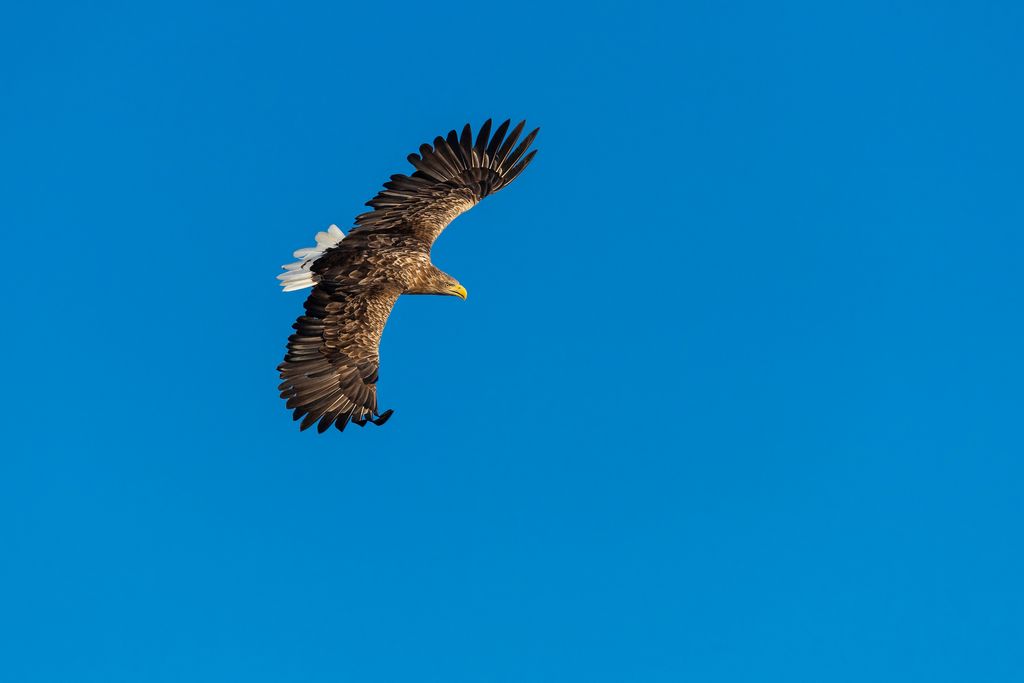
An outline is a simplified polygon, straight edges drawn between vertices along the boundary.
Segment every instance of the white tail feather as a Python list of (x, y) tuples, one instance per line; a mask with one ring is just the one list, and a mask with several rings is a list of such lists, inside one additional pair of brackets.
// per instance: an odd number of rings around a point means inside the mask
[(311, 270), (312, 264), (329, 249), (339, 243), (344, 237), (344, 233), (335, 225), (331, 225), (327, 231), (323, 231), (316, 234), (316, 246), (295, 251), (293, 255), (298, 261), (281, 266), (286, 272), (277, 276), (284, 291), (293, 291), (313, 286), (316, 282), (315, 277)]

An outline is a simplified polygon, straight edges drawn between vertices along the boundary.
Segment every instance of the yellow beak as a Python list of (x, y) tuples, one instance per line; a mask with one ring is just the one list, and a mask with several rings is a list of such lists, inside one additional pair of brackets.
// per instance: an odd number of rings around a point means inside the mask
[(468, 292), (462, 285), (456, 285), (452, 287), (451, 286), (450, 290), (454, 296), (457, 296), (464, 300), (468, 299), (467, 298)]

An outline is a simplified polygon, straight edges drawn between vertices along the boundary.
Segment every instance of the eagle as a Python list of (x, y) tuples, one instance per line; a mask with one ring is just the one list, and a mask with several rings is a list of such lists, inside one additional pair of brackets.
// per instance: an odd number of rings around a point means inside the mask
[(415, 170), (411, 175), (393, 174), (382, 190), (366, 204), (373, 209), (356, 217), (354, 226), (346, 236), (335, 224), (316, 235), (316, 246), (293, 252), (298, 261), (283, 266), (286, 272), (278, 277), (285, 292), (313, 287), (304, 305), (305, 311), (294, 324), (283, 362), (278, 367), (281, 379), (280, 394), (303, 431), (315, 424), (321, 433), (333, 426), (343, 431), (348, 423), (384, 425), (394, 410), (378, 410), (379, 343), (386, 323), (398, 296), (411, 294), (455, 296), (465, 300), (468, 292), (456, 279), (434, 266), (429, 255), (434, 242), (450, 222), (486, 197), (510, 184), (534, 158), (536, 150), (527, 152), (540, 129), (534, 129), (517, 144), (527, 122), (523, 121), (510, 129), (510, 119), (493, 130), (490, 118), (480, 128), (475, 138), (468, 123), (459, 134), (454, 130), (407, 156)]

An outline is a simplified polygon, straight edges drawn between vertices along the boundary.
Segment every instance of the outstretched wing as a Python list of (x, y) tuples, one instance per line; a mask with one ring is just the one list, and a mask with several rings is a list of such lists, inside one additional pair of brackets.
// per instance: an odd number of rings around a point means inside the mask
[(305, 303), (306, 312), (293, 326), (296, 331), (288, 340), (288, 351), (283, 362), (278, 368), (283, 381), (280, 385), (281, 396), (294, 411), (294, 419), (303, 419), (299, 429), (304, 430), (317, 422), (318, 431), (323, 432), (333, 424), (342, 431), (350, 420), (362, 427), (368, 420), (382, 425), (393, 411), (378, 412), (376, 386), (379, 364), (378, 347), (385, 323), (399, 294), (396, 290), (376, 286), (364, 287), (325, 282), (315, 286)]
[(533, 130), (515, 147), (525, 125), (523, 120), (509, 132), (510, 121), (506, 120), (491, 134), (491, 120), (487, 120), (480, 129), (474, 142), (471, 126), (467, 123), (460, 136), (452, 129), (445, 138), (436, 137), (433, 145), (420, 145), (419, 154), (412, 154), (407, 158), (417, 170), (411, 175), (393, 175), (382, 191), (366, 204), (375, 210), (356, 216), (356, 226), (347, 239), (364, 237), (381, 232), (397, 233), (417, 238), (429, 246), (453, 219), (473, 206), (484, 197), (505, 187), (519, 175), (535, 156), (536, 150), (526, 153), (540, 129)]

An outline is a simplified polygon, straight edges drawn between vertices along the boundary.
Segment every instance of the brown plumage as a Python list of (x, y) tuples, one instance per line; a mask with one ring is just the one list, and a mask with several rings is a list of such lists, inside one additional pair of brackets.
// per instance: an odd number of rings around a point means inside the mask
[(430, 260), (431, 245), (453, 219), (514, 180), (531, 161), (537, 151), (526, 152), (540, 129), (533, 130), (517, 145), (525, 120), (509, 131), (510, 121), (505, 121), (491, 134), (491, 120), (486, 121), (474, 139), (468, 123), (460, 136), (454, 130), (407, 157), (416, 170), (412, 175), (394, 175), (367, 205), (374, 209), (356, 217), (356, 227), (343, 239), (336, 227), (317, 236), (318, 247), (295, 252), (300, 261), (285, 267), (289, 272), (281, 276), (286, 290), (314, 286), (305, 303), (305, 314), (297, 319), (284, 361), (279, 367), (281, 395), (304, 430), (315, 423), (321, 433), (333, 424), (342, 431), (350, 420), (363, 427), (368, 421), (383, 425), (393, 411), (378, 411), (376, 388), (379, 364), (378, 349), (382, 332), (396, 299), (403, 294), (437, 294), (465, 297), (465, 289), (453, 278), (434, 267)]

